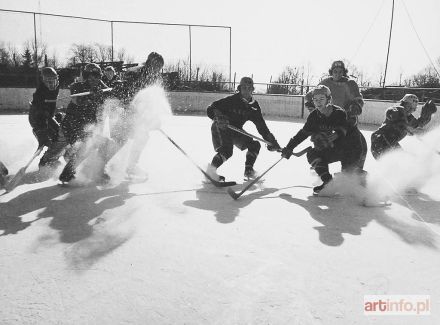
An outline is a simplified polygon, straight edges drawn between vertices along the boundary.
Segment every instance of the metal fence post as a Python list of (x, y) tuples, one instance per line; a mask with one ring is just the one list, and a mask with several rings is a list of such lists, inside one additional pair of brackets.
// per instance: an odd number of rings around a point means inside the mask
[(37, 43), (36, 24), (36, 13), (33, 13), (34, 29), (34, 48), (35, 46), (34, 58), (36, 79), (36, 83), (37, 87), (39, 86), (39, 82), (38, 63), (38, 54)]
[(192, 64), (192, 40), (191, 29), (191, 25), (188, 26), (189, 30), (189, 82), (191, 82)]

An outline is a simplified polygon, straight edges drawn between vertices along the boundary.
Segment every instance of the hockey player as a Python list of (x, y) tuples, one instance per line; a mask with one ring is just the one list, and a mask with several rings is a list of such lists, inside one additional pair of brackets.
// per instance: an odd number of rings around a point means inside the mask
[(64, 151), (66, 144), (63, 133), (60, 127), (60, 123), (62, 119), (62, 113), (56, 113), (56, 103), (59, 91), (58, 73), (51, 67), (44, 67), (41, 71), (41, 82), (33, 95), (33, 99), (30, 104), (29, 116), (29, 120), (33, 133), (37, 139), (39, 147), (46, 145), (47, 149), (39, 163), (40, 172), (44, 172), (57, 167), (61, 164), (59, 160)]
[(335, 105), (331, 104), (331, 93), (329, 88), (323, 85), (319, 85), (313, 90), (312, 97), (316, 109), (311, 112), (306, 121), (302, 129), (291, 139), (286, 147), (282, 149), (282, 157), (289, 159), (292, 154), (294, 148), (311, 136), (311, 140), (314, 144), (314, 148), (308, 151), (307, 156), (308, 161), (320, 177), (323, 183), (313, 188), (314, 194), (319, 194), (332, 179), (332, 176), (329, 171), (329, 164), (337, 161), (341, 162), (343, 172), (352, 172), (357, 169), (358, 153), (349, 146), (345, 139), (348, 130), (350, 126), (347, 120), (347, 114), (343, 109)]
[[(368, 150), (365, 138), (358, 128), (358, 117), (362, 112), (364, 104), (363, 97), (356, 82), (347, 76), (348, 71), (345, 67), (344, 62), (339, 60), (333, 62), (329, 71), (329, 77), (322, 80), (319, 84), (327, 86), (330, 89), (332, 97), (332, 104), (333, 104), (342, 108), (346, 111), (348, 121), (350, 126), (347, 131), (347, 135), (345, 141), (350, 142), (346, 145), (352, 147), (359, 152), (358, 167), (362, 170), (364, 166), (367, 152)], [(312, 98), (312, 92), (309, 92), (305, 98), (305, 105), (311, 112), (315, 107)]]
[(211, 128), (212, 140), (216, 153), (207, 169), (207, 173), (215, 180), (220, 180), (225, 179), (216, 173), (217, 168), (232, 156), (234, 145), (241, 150), (247, 149), (244, 176), (247, 178), (255, 178), (255, 172), (253, 167), (259, 153), (261, 146), (259, 142), (228, 128), (228, 124), (237, 128), (242, 128), (245, 122), (252, 121), (263, 138), (271, 143), (267, 148), (271, 151), (275, 151), (281, 149), (277, 141), (268, 128), (263, 118), (260, 106), (257, 101), (253, 99), (252, 94), (254, 90), (253, 80), (249, 77), (243, 77), (240, 82), (237, 93), (214, 102), (207, 109), (207, 114), (209, 118), (213, 120)]
[(148, 56), (146, 61), (144, 65), (140, 67), (136, 67), (131, 70), (127, 70), (124, 77), (124, 87), (126, 100), (130, 101), (138, 91), (144, 88), (157, 82), (161, 82), (161, 71), (164, 65), (164, 61), (163, 56), (156, 52), (151, 52)]
[[(101, 80), (102, 74), (101, 68), (96, 63), (90, 63), (85, 66), (83, 73), (84, 81), (72, 84), (70, 88), (72, 95), (80, 93), (91, 92), (88, 95), (73, 97), (66, 110), (66, 115), (61, 124), (66, 140), (70, 147), (67, 153), (68, 158), (68, 162), (59, 177), (61, 182), (69, 182), (75, 178), (76, 168), (85, 154), (86, 144), (86, 140), (93, 134), (93, 128), (97, 123), (100, 116), (100, 106), (104, 103), (105, 94), (102, 90), (108, 88)], [(107, 180), (108, 176), (103, 172), (102, 176), (103, 180)]]
[(406, 94), (400, 101), (400, 103), (387, 109), (385, 115), (385, 119), (380, 128), (371, 134), (371, 151), (374, 158), (377, 159), (384, 153), (392, 149), (396, 149), (400, 148), (399, 142), (409, 133), (412, 134), (415, 129), (423, 127), (430, 122), (432, 116), (437, 110), (435, 103), (431, 100), (429, 100), (422, 106), (420, 117), (416, 118), (412, 115), (416, 110), (418, 103), (418, 97), (413, 94)]
[(117, 87), (118, 86), (122, 83), (120, 79), (117, 75), (115, 70), (113, 66), (107, 66), (104, 70), (104, 74), (102, 78), (102, 80), (108, 87), (113, 88)]
[(130, 138), (134, 139), (128, 157), (128, 164), (126, 170), (126, 176), (130, 179), (147, 179), (147, 172), (137, 165), (141, 155), (148, 141), (148, 134), (135, 134), (136, 121), (140, 112), (136, 112), (135, 108), (131, 105), (133, 98), (138, 91), (152, 84), (161, 82), (161, 71), (164, 64), (164, 60), (162, 56), (156, 52), (150, 52), (144, 66), (130, 71), (127, 71), (123, 83), (123, 88), (125, 106), (125, 110), (117, 123), (111, 129), (111, 136), (116, 142), (117, 146), (114, 148), (110, 148), (107, 157), (107, 162), (125, 145)]

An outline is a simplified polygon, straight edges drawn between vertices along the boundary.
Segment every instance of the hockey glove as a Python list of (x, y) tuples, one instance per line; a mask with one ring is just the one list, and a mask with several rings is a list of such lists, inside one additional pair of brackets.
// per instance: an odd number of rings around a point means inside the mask
[(348, 115), (351, 116), (356, 116), (361, 114), (362, 113), (362, 109), (360, 105), (358, 103), (354, 102), (352, 102), (349, 106), (347, 112)]
[(434, 101), (433, 100), (429, 100), (423, 105), (419, 119), (419, 127), (422, 127), (431, 121), (432, 114), (436, 113), (437, 109)]
[(320, 133), (316, 133), (311, 136), (311, 141), (313, 142), (314, 146), (315, 149), (319, 151), (329, 148), (333, 147), (332, 137), (331, 139), (330, 136), (323, 132), (318, 132)]
[(44, 146), (48, 147), (50, 146), (52, 142), (48, 134), (49, 133), (45, 131), (43, 132), (39, 131), (41, 132), (36, 133), (37, 138), (38, 142), (38, 147)]
[(286, 158), (284, 159), (288, 159), (292, 156), (293, 152), (293, 149), (292, 149), (288, 146), (284, 147), (281, 151), (281, 157)]
[(267, 149), (270, 151), (280, 151), (281, 149), (281, 148), (278, 143), (274, 136), (270, 133), (266, 138), (265, 140), (270, 141), (268, 142), (272, 143), (267, 145)]

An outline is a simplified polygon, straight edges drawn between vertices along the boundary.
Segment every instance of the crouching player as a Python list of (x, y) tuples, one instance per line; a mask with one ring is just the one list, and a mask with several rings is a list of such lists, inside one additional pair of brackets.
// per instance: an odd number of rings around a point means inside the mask
[(331, 99), (331, 93), (328, 87), (319, 84), (313, 91), (313, 101), (316, 109), (312, 111), (303, 127), (289, 142), (287, 146), (283, 149), (281, 155), (288, 160), (292, 154), (293, 150), (297, 146), (310, 136), (314, 146), (307, 154), (308, 161), (320, 177), (323, 183), (313, 188), (314, 194), (319, 194), (333, 178), (329, 171), (329, 164), (340, 160), (342, 168), (342, 172), (357, 172), (359, 168), (359, 153), (355, 146), (353, 147), (351, 142), (345, 141), (345, 137), (350, 126), (347, 120), (347, 114), (343, 109), (330, 103)]
[(437, 110), (435, 103), (431, 100), (427, 101), (423, 106), (419, 118), (415, 118), (412, 114), (416, 110), (418, 103), (418, 97), (413, 94), (407, 94), (401, 99), (399, 104), (388, 108), (385, 114), (385, 119), (380, 128), (371, 134), (371, 151), (374, 158), (377, 159), (386, 152), (393, 149), (399, 149), (400, 147), (399, 143), (408, 133), (412, 134), (416, 128), (422, 128), (430, 122), (432, 116)]
[(253, 80), (249, 77), (243, 77), (240, 82), (237, 93), (214, 102), (207, 108), (207, 116), (213, 120), (211, 128), (212, 140), (216, 153), (207, 169), (207, 173), (215, 180), (224, 180), (224, 177), (217, 175), (216, 170), (227, 160), (232, 156), (234, 145), (241, 150), (247, 149), (244, 173), (244, 177), (248, 179), (255, 177), (254, 164), (258, 156), (261, 147), (260, 143), (246, 136), (228, 128), (229, 125), (241, 129), (246, 121), (252, 121), (260, 134), (265, 140), (271, 143), (267, 148), (271, 151), (276, 151), (281, 149), (273, 134), (269, 130), (263, 118), (260, 107), (257, 101), (253, 99), (252, 94), (254, 90)]

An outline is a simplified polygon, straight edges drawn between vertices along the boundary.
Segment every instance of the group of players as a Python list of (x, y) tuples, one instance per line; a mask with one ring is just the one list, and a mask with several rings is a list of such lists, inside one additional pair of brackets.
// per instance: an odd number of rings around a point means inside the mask
[[(83, 160), (93, 153), (97, 154), (101, 162), (96, 178), (98, 182), (108, 182), (109, 177), (105, 170), (106, 164), (124, 145), (133, 135), (133, 131), (136, 115), (130, 103), (137, 92), (142, 89), (160, 79), (160, 73), (164, 63), (163, 56), (153, 51), (148, 57), (144, 65), (129, 71), (125, 75), (124, 80), (120, 80), (111, 66), (106, 67), (103, 74), (99, 65), (92, 63), (85, 65), (81, 80), (70, 85), (71, 99), (64, 113), (56, 112), (59, 92), (59, 78), (57, 72), (51, 67), (44, 67), (41, 72), (41, 81), (33, 95), (33, 99), (30, 103), (29, 122), (33, 133), (37, 139), (39, 148), (48, 147), (39, 162), (39, 174), (44, 177), (52, 174), (61, 164), (60, 159), (63, 155), (66, 163), (59, 177), (60, 181), (65, 184), (75, 180), (76, 169)], [(100, 136), (104, 123), (103, 105), (106, 98), (118, 98), (124, 110), (111, 130), (111, 138)], [(141, 152), (147, 141), (146, 138), (142, 143), (131, 150), (126, 171), (128, 177), (141, 176), (146, 173), (137, 165)], [(8, 171), (2, 163), (2, 185), (5, 185), (5, 177)], [(89, 141), (93, 137), (93, 144)]]
[[(362, 112), (364, 101), (356, 82), (348, 78), (348, 71), (342, 61), (334, 61), (329, 70), (329, 77), (322, 80), (316, 88), (305, 95), (305, 106), (309, 109), (309, 114), (303, 127), (293, 136), (285, 147), (281, 148), (275, 137), (268, 128), (263, 118), (259, 104), (252, 96), (254, 88), (252, 79), (248, 77), (242, 78), (236, 94), (216, 101), (209, 106), (207, 111), (208, 115), (213, 121), (211, 129), (213, 145), (216, 153), (207, 169), (210, 176), (215, 179), (225, 179), (216, 173), (217, 168), (232, 156), (234, 145), (241, 150), (247, 149), (244, 175), (249, 178), (256, 177), (253, 167), (261, 147), (260, 143), (228, 127), (242, 128), (246, 121), (252, 121), (263, 138), (270, 143), (267, 147), (269, 151), (280, 151), (282, 157), (289, 159), (296, 147), (310, 136), (314, 146), (307, 153), (307, 159), (309, 163), (322, 180), (322, 184), (313, 188), (314, 194), (319, 194), (333, 178), (329, 171), (329, 164), (340, 161), (342, 172), (359, 175), (361, 184), (365, 183), (366, 172), (364, 166), (368, 149), (366, 141), (358, 127), (358, 117)], [(416, 110), (418, 103), (417, 95), (407, 94), (398, 103), (386, 110), (384, 122), (377, 131), (373, 132), (371, 139), (371, 152), (376, 159), (386, 152), (400, 147), (399, 143), (408, 133), (412, 134), (416, 128), (422, 128), (430, 121), (432, 116), (436, 111), (435, 103), (430, 99), (423, 105), (419, 119), (411, 114)]]
[[(207, 109), (207, 115), (213, 122), (211, 127), (212, 141), (216, 153), (205, 171), (214, 180), (223, 181), (224, 177), (217, 175), (217, 169), (232, 156), (234, 145), (241, 150), (247, 150), (244, 175), (248, 179), (257, 177), (253, 167), (261, 148), (260, 142), (233, 129), (242, 129), (247, 120), (253, 122), (267, 144), (267, 150), (280, 152), (283, 158), (289, 159), (295, 148), (310, 136), (314, 147), (307, 151), (307, 161), (322, 180), (322, 184), (313, 188), (314, 194), (319, 194), (332, 179), (328, 164), (340, 161), (342, 172), (359, 175), (361, 179), (365, 177), (364, 165), (368, 149), (366, 141), (358, 127), (358, 118), (364, 106), (364, 100), (355, 81), (348, 78), (346, 67), (342, 61), (334, 61), (329, 70), (329, 77), (322, 80), (319, 85), (305, 95), (305, 106), (310, 110), (305, 124), (290, 140), (283, 149), (267, 126), (258, 103), (253, 97), (254, 86), (252, 78), (242, 77), (236, 93), (212, 103)], [(100, 67), (95, 63), (86, 64), (81, 80), (70, 85), (71, 99), (65, 114), (55, 112), (59, 89), (58, 75), (52, 67), (42, 68), (41, 82), (33, 95), (29, 113), (29, 121), (40, 148), (48, 147), (39, 163), (40, 174), (49, 174), (61, 164), (59, 160), (63, 154), (66, 164), (59, 177), (60, 182), (68, 183), (75, 179), (76, 170), (82, 160), (94, 151), (102, 161), (97, 177), (101, 182), (109, 182), (109, 177), (105, 170), (106, 164), (122, 147), (132, 135), (135, 115), (129, 105), (138, 91), (158, 81), (164, 61), (160, 54), (152, 51), (143, 66), (126, 73), (123, 81), (118, 78), (113, 67), (106, 67), (103, 75)], [(432, 100), (423, 105), (419, 119), (411, 115), (417, 109), (418, 97), (407, 93), (397, 104), (386, 110), (384, 123), (371, 136), (371, 152), (376, 159), (389, 150), (399, 148), (399, 141), (418, 128), (422, 128), (430, 121), (437, 108)], [(124, 111), (117, 123), (110, 128), (110, 138), (102, 137), (91, 146), (87, 142), (97, 129), (90, 126), (102, 125), (104, 99), (114, 97), (121, 101)], [(126, 172), (128, 176), (145, 174), (137, 164), (143, 148), (147, 141), (145, 137), (142, 144), (130, 153)], [(6, 168), (0, 161), (0, 188), (5, 182)]]

